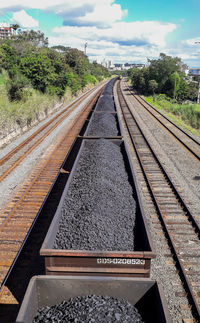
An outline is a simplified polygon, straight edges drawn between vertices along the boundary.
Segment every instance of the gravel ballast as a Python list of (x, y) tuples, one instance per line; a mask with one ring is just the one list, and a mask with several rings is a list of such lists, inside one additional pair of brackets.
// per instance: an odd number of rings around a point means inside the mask
[[(151, 279), (159, 280), (164, 291), (172, 321), (177, 323), (184, 322), (192, 322), (193, 315), (180, 277), (176, 268), (175, 262), (164, 234), (162, 230), (162, 226), (157, 216), (157, 214), (150, 196), (139, 164), (133, 148), (132, 147), (132, 143), (127, 134), (123, 125), (123, 118), (118, 103), (116, 88), (115, 86), (115, 92), (116, 104), (119, 120), (122, 124), (121, 127), (123, 137), (127, 144), (127, 146), (130, 156), (134, 163), (134, 169), (144, 210), (150, 230), (156, 256), (156, 258), (151, 260)], [(126, 97), (130, 105), (134, 109), (134, 113), (137, 113), (138, 121), (145, 132), (147, 139), (151, 144), (154, 150), (158, 153), (159, 159), (162, 160), (164, 167), (177, 177), (176, 180), (179, 187), (184, 191), (188, 185), (182, 176), (179, 169), (169, 159), (173, 157), (176, 161), (176, 164), (183, 165), (181, 169), (183, 172), (184, 167), (190, 169), (190, 174), (195, 170), (194, 161), (191, 157), (193, 163), (188, 168), (187, 164), (182, 162), (184, 159), (181, 153), (179, 156), (179, 151), (182, 147), (175, 146), (173, 149), (173, 144), (171, 141), (171, 136), (165, 136), (165, 141), (158, 142), (162, 139), (162, 133), (157, 131), (156, 121), (148, 122), (149, 117), (147, 117), (143, 110), (131, 96), (127, 95)], [(187, 201), (190, 193), (193, 197), (193, 202), (192, 209), (197, 208), (199, 204), (196, 200), (196, 194), (192, 194), (192, 190), (188, 190), (188, 194), (186, 196)], [(124, 83), (122, 86), (125, 89), (124, 94), (128, 93), (128, 85)], [(169, 151), (174, 150), (173, 154)], [(196, 174), (198, 174), (198, 170), (196, 170)], [(187, 179), (191, 177), (186, 176)]]
[(90, 126), (88, 130), (88, 135), (105, 136), (116, 136), (120, 133), (118, 133), (117, 125), (116, 116), (110, 113), (107, 113), (103, 112), (101, 113), (95, 113), (91, 121), (92, 121)]
[[(12, 197), (16, 195), (21, 186), (26, 182), (27, 178), (33, 171), (38, 163), (42, 164), (41, 163), (40, 159), (51, 150), (51, 146), (54, 146), (59, 139), (59, 134), (66, 130), (70, 123), (75, 119), (77, 115), (83, 108), (85, 104), (89, 103), (93, 95), (94, 94), (90, 94), (88, 98), (83, 101), (60, 125), (56, 127), (52, 133), (43, 141), (40, 144), (37, 148), (33, 150), (31, 154), (20, 163), (18, 167), (7, 176), (0, 184), (0, 193), (1, 197), (0, 202), (0, 208), (1, 212), (4, 208), (6, 208)], [(32, 134), (36, 131), (43, 125), (51, 119), (56, 115), (56, 113), (51, 116), (47, 118), (42, 122), (35, 126), (29, 131), (25, 133), (20, 137), (15, 140), (13, 140), (11, 144), (4, 148), (0, 150), (2, 158), (4, 156), (8, 153), (18, 145), (28, 138)], [(67, 105), (58, 111), (58, 113), (67, 107)], [(95, 91), (97, 94), (99, 87)], [(69, 105), (73, 102), (72, 101)]]
[(78, 296), (51, 307), (47, 306), (39, 310), (34, 319), (32, 323), (47, 322), (63, 322), (90, 323), (94, 322), (103, 323), (121, 322), (132, 323), (142, 323), (143, 321), (141, 316), (136, 308), (126, 300), (105, 296), (90, 295), (88, 296)]
[(125, 167), (121, 148), (109, 140), (103, 139), (87, 141), (79, 160), (61, 209), (61, 217), (53, 248), (58, 249), (92, 250), (129, 251), (134, 250), (134, 235), (135, 209), (136, 207), (134, 198), (132, 188), (128, 181), (128, 176)]

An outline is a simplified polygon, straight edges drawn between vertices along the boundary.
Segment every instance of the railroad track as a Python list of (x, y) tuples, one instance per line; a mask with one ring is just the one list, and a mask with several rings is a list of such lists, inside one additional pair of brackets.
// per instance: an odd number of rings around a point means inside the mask
[(95, 90), (93, 88), (86, 93), (65, 108), (59, 113), (46, 123), (42, 126), (30, 136), (10, 151), (10, 152), (0, 159), (0, 182), (4, 180), (27, 156), (44, 140), (47, 136), (73, 112), (81, 103), (84, 100)]
[(0, 242), (1, 246), (0, 253), (0, 298), (6, 296), (6, 290), (3, 288), (26, 242), (34, 227), (40, 213), (40, 209), (43, 203), (48, 197), (49, 191), (56, 178), (59, 174), (63, 174), (63, 176), (69, 176), (68, 172), (60, 168), (76, 137), (82, 128), (84, 123), (87, 118), (89, 113), (96, 102), (102, 90), (102, 86), (85, 105), (76, 118), (70, 124), (60, 139), (60, 142), (57, 147), (53, 146), (49, 152), (48, 156), (42, 160), (28, 181), (24, 186), (22, 191), (18, 195), (16, 199), (11, 204), (6, 213), (6, 216), (3, 222), (0, 226)]
[(174, 123), (149, 103), (139, 96), (140, 95), (134, 94), (129, 88), (129, 90), (131, 94), (137, 102), (139, 102), (142, 107), (147, 111), (171, 134), (191, 153), (193, 157), (194, 157), (200, 161), (200, 142), (197, 140)]
[(119, 81), (118, 83), (117, 88), (119, 101), (127, 129), (136, 153), (139, 163), (153, 200), (162, 225), (180, 272), (189, 299), (192, 305), (192, 309), (196, 317), (200, 317), (200, 299), (199, 301), (200, 289), (199, 279), (200, 271), (200, 242), (199, 238), (200, 234), (200, 228), (198, 224), (185, 203), (180, 194), (174, 185), (172, 180), (166, 172), (146, 138), (140, 126), (136, 120), (131, 109), (129, 107), (122, 92)]

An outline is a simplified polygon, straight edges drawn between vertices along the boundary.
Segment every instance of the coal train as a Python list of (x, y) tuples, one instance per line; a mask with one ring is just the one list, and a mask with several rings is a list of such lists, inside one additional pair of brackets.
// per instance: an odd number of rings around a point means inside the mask
[[(121, 76), (109, 81), (99, 98), (95, 107), (89, 115), (83, 128), (84, 132), (80, 131), (81, 136), (77, 136), (69, 154), (61, 167), (70, 174), (67, 178), (64, 190), (54, 217), (39, 254), (45, 257), (46, 276), (36, 276), (31, 279), (16, 321), (18, 323), (33, 322), (34, 317), (43, 317), (44, 313), (38, 312), (39, 308), (50, 306), (52, 311), (64, 301), (68, 302), (77, 297), (88, 297), (88, 295), (97, 295), (125, 300), (134, 306), (141, 315), (141, 322), (171, 322), (163, 292), (161, 286), (154, 280), (149, 279), (150, 273), (151, 259), (155, 257), (150, 236), (133, 170), (128, 151), (121, 135), (120, 127), (113, 95), (113, 87), (116, 81), (123, 77)], [(127, 188), (123, 187), (123, 192), (116, 196), (118, 190), (114, 190), (117, 206), (114, 219), (110, 230), (113, 232), (108, 232), (106, 227), (102, 228), (106, 219), (102, 220), (101, 212), (107, 212), (100, 207), (103, 202), (107, 205), (107, 209), (114, 207), (112, 199), (98, 203), (98, 194), (105, 199), (104, 188), (102, 182), (112, 191), (110, 184), (114, 180), (114, 186), (121, 185), (116, 172), (112, 171), (112, 164), (110, 160), (106, 165), (105, 154), (89, 150), (91, 143), (95, 145), (109, 141), (109, 146), (114, 145), (124, 164), (120, 166), (126, 171), (126, 183), (130, 183), (135, 205), (134, 215), (135, 219), (133, 228), (134, 238), (134, 250), (125, 249), (119, 246), (119, 250), (109, 249), (109, 235), (115, 240), (119, 239), (123, 218), (119, 218), (124, 210), (120, 210), (119, 205), (123, 196), (127, 192)], [(95, 165), (101, 164), (108, 170), (101, 179), (101, 170), (98, 174), (98, 180), (92, 178), (97, 194), (94, 199), (92, 190), (79, 191), (72, 203), (76, 204), (76, 213), (70, 215), (70, 221), (75, 224), (76, 231), (71, 240), (82, 239), (88, 240), (81, 244), (77, 241), (77, 248), (55, 247), (55, 242), (59, 227), (64, 225), (60, 218), (68, 216), (68, 210), (64, 209), (66, 204), (66, 196), (72, 200), (75, 194), (72, 189), (74, 179), (76, 179), (75, 188), (79, 190), (78, 182), (83, 183), (83, 178), (79, 179), (77, 170), (81, 159), (87, 149), (90, 158), (95, 160)], [(105, 116), (99, 120), (100, 126), (104, 126), (106, 114), (115, 116), (110, 122), (114, 122), (119, 130), (118, 135), (109, 133), (107, 137), (104, 129), (102, 136), (96, 123), (98, 136), (96, 136), (94, 126), (92, 136), (87, 134), (97, 113)], [(105, 233), (108, 246), (108, 250), (95, 248), (94, 250), (87, 247), (92, 239), (94, 233), (90, 222), (97, 227), (99, 237)], [(116, 311), (109, 322), (120, 321), (121, 314)], [(85, 178), (86, 187), (90, 182), (90, 172), (86, 173)], [(69, 223), (64, 230), (64, 235), (68, 235)], [(78, 222), (82, 212), (84, 222)], [(95, 171), (92, 162), (90, 171)], [(110, 125), (106, 124), (107, 128), (112, 129)], [(108, 221), (112, 221), (107, 213)], [(84, 317), (79, 321), (84, 323)], [(80, 167), (79, 175), (83, 172)], [(84, 229), (87, 234), (84, 238)], [(112, 104), (108, 103), (112, 100)]]

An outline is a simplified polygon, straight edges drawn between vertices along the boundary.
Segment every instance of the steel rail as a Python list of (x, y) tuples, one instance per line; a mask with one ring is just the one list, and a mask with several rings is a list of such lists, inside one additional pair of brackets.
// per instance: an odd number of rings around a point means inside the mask
[(129, 107), (127, 103), (120, 87), (119, 81), (117, 85), (117, 90), (120, 104), (124, 120), (132, 143), (142, 171), (144, 177), (148, 187), (160, 219), (163, 226), (164, 232), (166, 233), (170, 247), (177, 262), (178, 268), (180, 269), (184, 282), (186, 291), (188, 292), (190, 301), (193, 305), (193, 310), (196, 316), (200, 318), (200, 309), (199, 304), (197, 300), (198, 297), (194, 291), (192, 287), (186, 271), (183, 265), (175, 244), (168, 228), (165, 218), (161, 209), (160, 204), (154, 190), (142, 160), (140, 149), (136, 144), (134, 136), (133, 131), (131, 131), (130, 125), (128, 119), (131, 116), (135, 123), (138, 129), (146, 144), (149, 148), (153, 157), (156, 161), (160, 169), (163, 173), (177, 198), (178, 198), (180, 203), (184, 209), (189, 219), (192, 223), (194, 229), (199, 236), (200, 232), (200, 228), (198, 224), (194, 218), (173, 184), (169, 176), (168, 176), (161, 163), (158, 159), (155, 153), (147, 140), (142, 130)]
[(91, 89), (91, 90), (86, 93), (85, 93), (70, 104), (63, 110), (46, 123), (42, 126), (36, 131), (21, 143), (15, 147), (8, 153), (3, 157), (0, 160), (0, 166), (1, 166), (6, 162), (17, 152), (30, 142), (32, 140), (40, 133), (56, 120), (66, 112), (68, 112), (69, 109), (74, 106), (74, 104), (78, 103), (88, 95), (95, 89)]
[(151, 104), (145, 100), (145, 99), (138, 95), (136, 96), (136, 95), (132, 93), (132, 95), (136, 97), (137, 100), (142, 104), (141, 101), (139, 101), (138, 98), (144, 102), (145, 104), (149, 105), (152, 109), (156, 111), (156, 113), (158, 113), (169, 122), (175, 126), (177, 128), (193, 141), (198, 145), (200, 146), (200, 142), (193, 137), (188, 133), (177, 125), (171, 120), (157, 109)]
[[(83, 125), (87, 117), (89, 112), (97, 100), (102, 90), (102, 88), (85, 104), (83, 109), (75, 121), (74, 120), (67, 133), (63, 137), (61, 141), (55, 149), (51, 153), (49, 157), (45, 159), (39, 171), (34, 176), (26, 189), (12, 208), (4, 221), (0, 227), (0, 236), (1, 246), (6, 244), (7, 252), (4, 250), (0, 250), (0, 291), (1, 291), (7, 280), (22, 250), (24, 245), (32, 230), (37, 220), (45, 200), (48, 196), (49, 192), (52, 188), (56, 177), (62, 164), (65, 159), (66, 155)], [(16, 250), (11, 247), (16, 244)], [(13, 232), (13, 226), (15, 226), (15, 230)]]
[[(3, 157), (0, 161), (2, 166), (5, 162), (6, 162), (15, 154), (21, 150), (24, 146), (28, 144), (38, 135), (50, 125), (58, 119), (58, 121), (54, 124), (52, 126), (46, 133), (39, 138), (38, 139), (32, 146), (15, 161), (14, 162), (1, 176), (0, 174), (0, 182), (4, 180), (25, 158), (47, 137), (56, 127), (64, 121), (66, 117), (67, 117), (76, 109), (79, 104), (93, 92), (97, 89), (96, 88), (91, 89), (91, 90), (84, 94), (69, 106), (40, 128), (28, 138), (20, 144), (9, 153)], [(71, 108), (70, 110), (68, 109)], [(60, 119), (58, 118), (61, 117)]]
[(153, 110), (163, 118), (177, 129), (185, 136), (190, 139), (192, 143), (194, 143), (198, 146), (198, 150), (200, 147), (200, 143), (194, 138), (189, 134), (178, 126), (172, 121), (164, 115), (149, 103), (142, 98), (138, 95), (131, 93), (133, 92), (129, 90), (130, 92), (133, 96), (149, 113), (168, 131), (191, 153), (194, 157), (200, 161), (200, 153), (195, 152), (194, 149), (193, 149), (177, 135), (164, 123), (151, 111), (148, 109), (150, 108)]

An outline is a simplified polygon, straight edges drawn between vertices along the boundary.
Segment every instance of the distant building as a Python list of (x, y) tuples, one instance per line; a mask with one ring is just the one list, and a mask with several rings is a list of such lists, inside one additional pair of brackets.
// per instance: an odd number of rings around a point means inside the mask
[(191, 71), (187, 68), (183, 70), (183, 71), (187, 77), (189, 75), (189, 71)]
[[(113, 71), (117, 70), (122, 71), (127, 70), (131, 68), (136, 68), (140, 69), (146, 66), (144, 65), (146, 64), (140, 63), (118, 63), (112, 64), (114, 63), (110, 60), (106, 61), (105, 57), (100, 63), (101, 65), (107, 68), (111, 71)], [(97, 62), (97, 60), (96, 60), (92, 62)]]
[(112, 65), (113, 66), (108, 69), (117, 70), (122, 70), (120, 71), (127, 70), (133, 68), (137, 68), (141, 69), (141, 68), (145, 67), (145, 64), (137, 64), (131, 63), (119, 64), (120, 63), (116, 64)]
[(101, 61), (101, 65), (104, 67), (107, 67), (107, 63), (105, 59), (105, 57), (102, 62)]
[(189, 69), (189, 74), (195, 75), (199, 75), (200, 77), (200, 68), (191, 68), (193, 69)]
[(145, 64), (139, 63), (135, 64), (137, 63), (125, 63), (124, 65), (124, 69), (127, 70), (131, 68), (136, 68), (140, 69), (145, 67)]
[(9, 38), (16, 33), (15, 32), (15, 31), (9, 24), (5, 23), (0, 23), (0, 39), (4, 39)]

